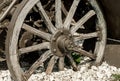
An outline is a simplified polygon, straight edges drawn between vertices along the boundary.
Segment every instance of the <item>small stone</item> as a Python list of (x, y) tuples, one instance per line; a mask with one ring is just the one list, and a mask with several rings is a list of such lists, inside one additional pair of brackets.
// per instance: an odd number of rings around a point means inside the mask
[[(49, 75), (45, 75), (47, 74), (45, 72), (32, 74), (32, 75), (28, 81), (111, 81), (114, 79), (110, 76), (113, 74), (120, 74), (120, 68), (117, 68), (113, 66), (108, 65), (105, 61), (101, 66), (97, 67), (96, 66), (92, 66), (91, 69), (88, 69), (88, 67), (85, 63), (85, 65), (81, 65), (79, 71), (76, 72), (71, 69), (65, 68), (65, 70), (63, 71), (53, 72)], [(11, 76), (9, 70), (0, 70), (0, 81), (12, 81), (14, 80), (11, 80)]]
[(99, 72), (95, 73), (97, 74), (97, 77), (101, 79), (102, 77), (103, 79), (104, 74), (102, 74)]
[(92, 66), (91, 69), (93, 69), (95, 71), (99, 70), (98, 69), (96, 66)]

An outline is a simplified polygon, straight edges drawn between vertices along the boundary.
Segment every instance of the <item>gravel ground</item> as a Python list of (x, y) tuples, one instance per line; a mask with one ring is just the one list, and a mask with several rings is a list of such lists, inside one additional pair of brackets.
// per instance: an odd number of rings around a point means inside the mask
[[(29, 80), (30, 81), (113, 81), (113, 77), (110, 75), (115, 74), (120, 74), (120, 68), (117, 68), (113, 66), (108, 65), (106, 62), (102, 62), (104, 63), (100, 66), (96, 67), (97, 66), (92, 66), (91, 69), (88, 69), (88, 64), (80, 66), (79, 69), (79, 71), (75, 72), (71, 69), (66, 69), (65, 67), (65, 71), (54, 72), (49, 75), (45, 75), (47, 74), (43, 72), (41, 73), (39, 73), (39, 72), (35, 74), (33, 74)], [(8, 70), (1, 70), (0, 73), (0, 81), (12, 81), (11, 78), (10, 74)]]

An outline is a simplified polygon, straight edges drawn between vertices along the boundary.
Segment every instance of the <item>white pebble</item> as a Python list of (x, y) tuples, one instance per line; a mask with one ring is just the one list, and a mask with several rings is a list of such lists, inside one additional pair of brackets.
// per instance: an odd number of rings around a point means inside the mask
[[(120, 74), (120, 68), (116, 68), (115, 66), (111, 66), (109, 65), (105, 62), (103, 62), (101, 66), (97, 67), (96, 66), (92, 66), (91, 69), (88, 69), (88, 66), (89, 64), (84, 65), (80, 66), (78, 67), (80, 67), (79, 71), (75, 72), (71, 69), (64, 68), (66, 69), (63, 71), (56, 72), (52, 72), (50, 75), (46, 75), (46, 73), (45, 72), (41, 73), (33, 74), (28, 81), (111, 81), (111, 77), (112, 79), (111, 75), (114, 74)], [(11, 78), (9, 71), (10, 70), (0, 70), (0, 81), (12, 81)]]

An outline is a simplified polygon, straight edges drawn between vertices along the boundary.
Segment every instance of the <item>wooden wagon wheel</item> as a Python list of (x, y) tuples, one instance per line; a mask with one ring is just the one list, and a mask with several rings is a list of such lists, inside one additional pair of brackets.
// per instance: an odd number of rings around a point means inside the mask
[[(106, 41), (106, 27), (102, 12), (101, 11), (96, 0), (74, 0), (68, 4), (68, 2), (65, 2), (70, 0), (47, 0), (50, 2), (53, 1), (54, 6), (53, 9), (55, 11), (54, 16), (51, 20), (50, 17), (47, 13), (47, 9), (44, 8), (43, 4), (44, 4), (42, 0), (23, 0), (23, 1), (16, 10), (9, 26), (6, 44), (6, 55), (8, 67), (14, 80), (17, 81), (27, 81), (36, 69), (49, 58), (48, 67), (47, 65), (46, 72), (47, 74), (51, 73), (55, 64), (59, 64), (58, 65), (59, 70), (64, 70), (64, 64), (65, 66), (64, 60), (66, 56), (70, 62), (73, 69), (77, 71), (77, 65), (72, 56), (71, 57), (71, 52), (77, 52), (77, 54), (81, 54), (80, 55), (89, 57), (91, 59), (97, 64), (101, 62), (104, 52)], [(24, 71), (22, 69), (20, 65), (20, 61), (19, 57), (23, 54), (24, 54), (35, 51), (38, 50), (40, 50), (38, 51), (44, 50), (44, 52), (39, 58), (28, 70)], [(19, 38), (22, 30), (27, 31), (39, 37), (43, 40), (43, 41), (34, 45), (22, 48), (18, 47)], [(38, 12), (45, 25), (43, 27), (47, 28), (44, 30), (38, 29), (29, 24), (25, 23), (26, 18), (33, 8), (37, 9)], [(85, 11), (80, 12), (82, 6), (79, 6), (84, 3), (85, 5), (89, 5), (89, 10), (87, 7)], [(92, 20), (92, 22), (86, 23), (90, 21), (88, 20)], [(78, 15), (82, 13), (85, 13), (81, 15)], [(90, 26), (91, 24), (92, 23), (92, 26)], [(68, 6), (65, 5), (69, 4), (68, 5)]]

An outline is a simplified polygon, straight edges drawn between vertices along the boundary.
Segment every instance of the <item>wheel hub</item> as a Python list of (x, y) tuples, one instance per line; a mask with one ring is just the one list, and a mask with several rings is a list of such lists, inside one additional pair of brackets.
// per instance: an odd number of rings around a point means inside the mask
[(69, 49), (72, 45), (73, 47), (74, 42), (73, 44), (73, 38), (70, 32), (67, 30), (60, 29), (56, 34), (54, 34), (51, 40), (51, 49), (53, 54), (61, 57), (62, 56), (64, 56), (68, 51), (68, 47)]

